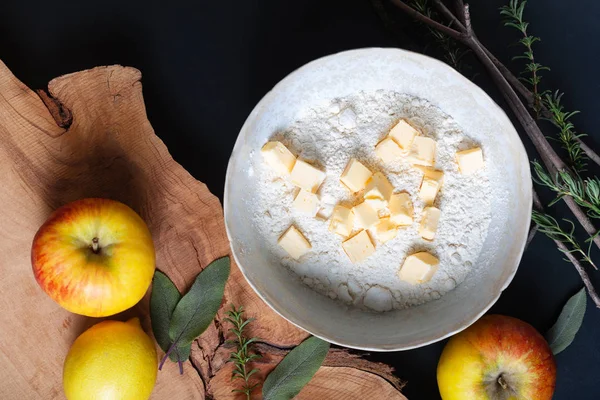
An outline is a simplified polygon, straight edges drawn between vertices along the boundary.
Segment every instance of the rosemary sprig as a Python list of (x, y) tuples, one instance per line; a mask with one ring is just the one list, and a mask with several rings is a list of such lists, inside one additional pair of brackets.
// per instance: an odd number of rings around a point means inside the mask
[[(572, 221), (565, 219), (565, 220), (570, 226), (570, 230), (564, 230), (555, 218), (547, 214), (534, 210), (532, 213), (532, 219), (538, 226), (539, 231), (543, 233), (553, 240), (561, 242), (567, 245), (564, 249), (560, 248), (558, 249), (564, 253), (577, 253), (581, 256), (582, 260), (587, 262), (597, 269), (597, 268), (590, 256), (591, 246), (591, 240), (587, 252), (582, 249), (574, 235), (575, 227)], [(567, 258), (565, 261), (570, 262)]]
[[(567, 165), (552, 147), (525, 105), (514, 90), (516, 90), (533, 104), (533, 93), (503, 65), (481, 42), (476, 35), (471, 22), (469, 5), (460, 0), (455, 1), (455, 13), (450, 12), (441, 0), (433, 0), (437, 7), (447, 20), (452, 22), (451, 26), (446, 25), (420, 12), (411, 6), (407, 0), (388, 0), (396, 7), (419, 22), (441, 32), (469, 48), (481, 62), (488, 71), (519, 122), (541, 156), (546, 168), (559, 171), (567, 169)], [(585, 209), (571, 197), (564, 196), (565, 203), (596, 245), (600, 249), (600, 236)], [(600, 309), (600, 297), (595, 290), (589, 276), (577, 258), (571, 252), (565, 251), (566, 256), (579, 273), (588, 291), (596, 306)], [(582, 144), (582, 150), (600, 166), (600, 158), (588, 147)], [(559, 249), (568, 250), (563, 242), (555, 241)], [(548, 183), (553, 183), (551, 178), (546, 174)]]
[(575, 133), (573, 124), (568, 120), (579, 111), (565, 112), (560, 102), (563, 94), (557, 91), (552, 95), (548, 90), (540, 91), (539, 86), (541, 79), (540, 71), (550, 69), (535, 61), (533, 49), (533, 44), (542, 40), (538, 37), (530, 35), (527, 31), (530, 24), (522, 19), (527, 0), (510, 0), (509, 4), (500, 8), (500, 14), (505, 17), (505, 25), (516, 29), (524, 36), (518, 41), (527, 49), (523, 54), (512, 58), (527, 60), (523, 74), (530, 74), (528, 78), (518, 78), (530, 85), (533, 99), (532, 107), (537, 120), (543, 115), (560, 129), (559, 140), (567, 152), (572, 168), (578, 173), (585, 170), (586, 158), (580, 144), (580, 138), (585, 135)]
[(531, 77), (525, 78), (520, 78), (531, 86), (533, 97), (533, 107), (535, 112), (536, 118), (539, 118), (542, 107), (542, 98), (545, 92), (540, 93), (538, 88), (541, 78), (540, 71), (545, 70), (549, 70), (549, 68), (536, 62), (533, 51), (533, 44), (542, 40), (538, 37), (534, 36), (528, 34), (527, 29), (530, 23), (523, 21), (523, 14), (527, 1), (515, 0), (510, 0), (509, 4), (500, 8), (500, 14), (505, 17), (504, 25), (517, 29), (523, 36), (519, 41), (526, 49), (523, 55), (513, 57), (513, 59), (524, 59), (527, 61), (523, 73), (531, 74)]
[(258, 339), (256, 338), (247, 338), (244, 334), (244, 330), (248, 324), (254, 320), (253, 318), (248, 319), (244, 319), (243, 314), (244, 310), (242, 305), (236, 309), (234, 305), (231, 305), (231, 310), (227, 312), (225, 320), (231, 323), (234, 326), (228, 330), (235, 335), (235, 340), (226, 341), (236, 345), (236, 351), (232, 352), (228, 361), (234, 363), (235, 367), (232, 373), (232, 380), (239, 379), (244, 381), (242, 388), (231, 391), (245, 394), (247, 400), (250, 400), (251, 393), (260, 383), (251, 384), (250, 380), (251, 376), (260, 371), (256, 368), (248, 370), (248, 364), (254, 360), (262, 356), (250, 353), (250, 345)]
[(580, 142), (576, 139), (586, 136), (585, 134), (577, 134), (574, 129), (574, 125), (569, 119), (580, 112), (579, 111), (565, 112), (561, 103), (561, 99), (564, 93), (557, 91), (553, 94), (546, 93), (543, 100), (544, 105), (550, 114), (550, 118), (546, 118), (560, 129), (559, 138), (563, 147), (567, 152), (572, 166), (577, 172), (581, 172), (585, 170), (587, 158), (581, 149)]
[(588, 216), (592, 218), (600, 218), (600, 179), (595, 177), (584, 179), (577, 175), (573, 175), (566, 171), (561, 171), (557, 172), (554, 179), (546, 172), (539, 162), (533, 161), (534, 169), (537, 176), (533, 178), (536, 183), (549, 188), (558, 195), (549, 205), (550, 206), (554, 204), (565, 196), (570, 196), (577, 204), (586, 209)]
[[(467, 67), (465, 63), (464, 65), (463, 58), (471, 51), (468, 49), (458, 45), (456, 41), (451, 38), (447, 35), (427, 25), (425, 25), (434, 41), (438, 43), (443, 52), (445, 61), (455, 69), (460, 72)], [(412, 0), (411, 5), (414, 9), (430, 18), (434, 19), (438, 17), (432, 8), (431, 8), (429, 0)]]

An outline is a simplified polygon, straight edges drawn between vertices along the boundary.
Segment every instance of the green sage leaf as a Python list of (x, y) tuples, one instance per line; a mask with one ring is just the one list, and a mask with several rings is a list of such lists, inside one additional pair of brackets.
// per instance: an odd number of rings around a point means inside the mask
[(173, 312), (177, 304), (181, 300), (181, 295), (174, 284), (165, 274), (160, 271), (156, 270), (154, 275), (151, 295), (150, 300), (150, 309), (151, 323), (154, 336), (157, 342), (163, 351), (167, 352), (172, 343), (169, 333), (170, 324)]
[(262, 392), (263, 396), (263, 400), (289, 400), (296, 396), (301, 390), (312, 378), (323, 362), (329, 350), (330, 344), (327, 342), (315, 337), (310, 337), (295, 348), (286, 356), (268, 376), (264, 382)]
[(584, 287), (580, 291), (569, 299), (563, 308), (556, 322), (546, 334), (546, 338), (554, 355), (560, 353), (570, 345), (574, 339), (576, 334), (580, 328), (585, 314), (587, 299), (588, 298)]
[(189, 291), (184, 295), (176, 306), (172, 316), (169, 332), (170, 339), (179, 347), (183, 347), (190, 344), (197, 337), (208, 327), (213, 320), (221, 304), (223, 296), (225, 284), (229, 275), (230, 269), (230, 261), (229, 257), (224, 257), (214, 261), (205, 268), (197, 277)]
[(177, 346), (176, 350), (172, 351), (169, 355), (169, 357), (173, 362), (177, 362), (179, 361), (183, 362), (189, 359), (189, 358), (191, 351), (191, 343), (185, 345)]

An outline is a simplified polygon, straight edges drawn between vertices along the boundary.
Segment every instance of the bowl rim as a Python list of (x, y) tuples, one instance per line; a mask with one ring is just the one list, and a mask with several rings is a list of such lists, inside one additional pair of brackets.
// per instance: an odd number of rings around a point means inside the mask
[[(246, 273), (245, 267), (241, 263), (233, 246), (231, 246), (232, 240), (228, 217), (231, 211), (228, 206), (229, 188), (231, 181), (233, 159), (231, 155), (227, 167), (224, 191), (223, 203), (225, 227), (231, 250), (234, 259), (246, 281), (263, 302), (267, 304), (274, 312), (295, 326), (325, 341), (341, 346), (360, 350), (382, 352), (404, 351), (422, 347), (441, 341), (464, 330), (481, 318), (498, 300), (503, 292), (512, 282), (520, 264), (527, 242), (528, 230), (525, 230), (520, 239), (521, 245), (513, 266), (504, 283), (483, 307), (471, 316), (459, 320), (452, 326), (448, 327), (441, 335), (427, 338), (406, 344), (374, 346), (366, 346), (337, 339), (331, 335), (320, 332), (314, 332), (304, 327), (292, 317), (286, 316), (283, 310), (277, 309), (258, 289)], [(372, 52), (385, 52), (403, 54), (423, 59), (447, 71), (463, 84), (469, 86), (489, 100), (491, 106), (495, 107), (497, 112), (513, 125), (503, 109), (482, 89), (444, 62), (422, 54), (403, 49), (390, 47), (367, 47), (338, 52), (315, 59), (290, 72), (265, 94), (251, 111), (239, 132), (232, 150), (232, 156), (241, 144), (242, 134), (246, 131), (258, 112), (271, 97), (275, 95), (274, 92), (300, 71), (306, 69), (330, 59), (349, 54), (364, 54)], [(532, 191), (529, 191), (527, 201), (527, 220), (531, 220), (533, 201)], [(527, 157), (527, 153), (523, 143), (515, 129), (518, 141), (517, 145)], [(530, 169), (526, 169), (527, 178), (531, 179)]]

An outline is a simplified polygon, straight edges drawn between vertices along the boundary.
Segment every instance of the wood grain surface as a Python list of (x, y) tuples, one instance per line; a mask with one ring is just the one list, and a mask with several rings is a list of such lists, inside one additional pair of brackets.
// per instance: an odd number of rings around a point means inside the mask
[[(0, 62), (0, 260), (0, 353), (0, 399), (62, 399), (62, 363), (74, 338), (99, 320), (72, 314), (56, 305), (38, 286), (31, 271), (30, 248), (34, 234), (53, 209), (71, 201), (86, 197), (107, 197), (124, 202), (141, 214), (151, 230), (157, 251), (157, 267), (168, 275), (182, 292), (187, 290), (193, 279), (210, 261), (230, 253), (219, 200), (172, 158), (164, 144), (155, 134), (146, 116), (139, 70), (118, 66), (100, 67), (59, 77), (49, 83), (48, 90), (35, 93), (22, 83)], [(191, 361), (184, 363), (184, 374), (180, 375), (176, 364), (168, 362), (159, 375), (152, 399), (236, 399), (231, 390), (237, 384), (230, 381), (231, 365), (226, 360), (231, 350), (224, 343), (229, 334), (222, 317), (230, 304), (245, 305), (247, 316), (257, 318), (248, 333), (262, 340), (256, 349), (264, 357), (256, 363), (262, 380), (290, 349), (309, 335), (279, 317), (255, 295), (233, 263), (221, 311), (206, 332), (193, 343)], [(343, 349), (332, 349), (323, 366), (297, 398), (304, 399), (405, 399), (400, 390), (402, 383), (388, 366), (367, 361)], [(137, 306), (113, 318), (140, 317), (145, 330), (150, 333), (148, 294)], [(260, 399), (260, 389), (252, 397)]]

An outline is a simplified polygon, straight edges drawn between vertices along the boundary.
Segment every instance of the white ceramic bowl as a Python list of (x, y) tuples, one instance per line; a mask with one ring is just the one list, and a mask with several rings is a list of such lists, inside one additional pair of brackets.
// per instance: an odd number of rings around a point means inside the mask
[[(530, 170), (527, 155), (515, 129), (503, 111), (482, 90), (444, 63), (422, 55), (398, 49), (370, 48), (343, 52), (313, 61), (287, 76), (262, 99), (248, 117), (238, 136), (227, 170), (224, 200), (225, 222), (234, 257), (250, 285), (265, 302), (284, 318), (314, 335), (339, 345), (366, 350), (391, 351), (415, 348), (443, 339), (469, 326), (494, 304), (515, 274), (525, 245), (530, 219), (532, 199)], [(492, 218), (476, 270), (467, 276), (464, 282), (438, 300), (415, 307), (378, 314), (349, 307), (317, 293), (301, 283), (296, 275), (275, 261), (253, 225), (250, 205), (255, 202), (257, 177), (249, 166), (261, 158), (260, 149), (275, 132), (293, 123), (299, 110), (313, 104), (363, 91), (371, 92), (380, 89), (406, 93), (426, 99), (451, 116), (462, 128), (465, 134), (483, 144), (492, 190)]]

